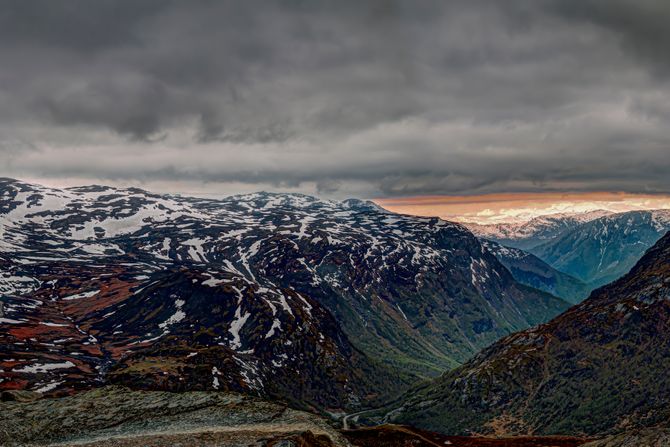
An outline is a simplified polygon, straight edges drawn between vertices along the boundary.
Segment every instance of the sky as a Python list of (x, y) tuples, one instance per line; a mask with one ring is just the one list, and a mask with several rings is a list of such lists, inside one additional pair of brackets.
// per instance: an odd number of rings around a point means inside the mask
[(598, 216), (606, 213), (619, 213), (638, 210), (670, 209), (670, 195), (658, 195), (605, 192), (556, 193), (543, 192), (539, 193), (520, 193), (490, 194), (470, 196), (426, 196), (378, 199), (376, 203), (384, 208), (397, 213), (425, 216), (437, 216), (446, 220), (487, 225), (494, 224), (523, 223), (540, 216), (563, 214), (597, 213)]
[(331, 198), (473, 197), (517, 193), (543, 194), (613, 192), (664, 196), (670, 192), (670, 5), (667, 0), (392, 0), (178, 1), (0, 0), (0, 175), (57, 186), (96, 183), (139, 186), (156, 191), (213, 196), (261, 190), (300, 192)]

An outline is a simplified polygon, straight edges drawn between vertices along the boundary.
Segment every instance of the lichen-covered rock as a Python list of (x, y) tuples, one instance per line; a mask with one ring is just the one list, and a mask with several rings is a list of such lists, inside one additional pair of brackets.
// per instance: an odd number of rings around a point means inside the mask
[(180, 393), (132, 391), (123, 387), (110, 386), (67, 397), (46, 399), (30, 402), (0, 402), (0, 446), (43, 445), (74, 442), (95, 446), (183, 445), (238, 445), (272, 445), (283, 440), (302, 446), (328, 447), (349, 445), (347, 441), (323, 419), (315, 415), (291, 409), (280, 403), (264, 401), (240, 394), (221, 392), (186, 392)]
[(583, 445), (583, 447), (666, 447), (670, 445), (670, 429), (654, 429), (652, 428), (623, 433), (605, 438), (605, 439), (594, 441)]
[(20, 402), (29, 402), (43, 398), (41, 394), (36, 392), (24, 390), (5, 390), (0, 393), (0, 401), (5, 402), (9, 402), (13, 401)]

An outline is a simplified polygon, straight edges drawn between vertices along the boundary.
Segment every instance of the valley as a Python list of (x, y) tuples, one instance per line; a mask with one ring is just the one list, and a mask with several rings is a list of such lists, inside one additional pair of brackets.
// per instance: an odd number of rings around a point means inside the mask
[[(259, 193), (216, 200), (150, 194), (146, 191), (99, 186), (57, 189), (8, 180), (1, 181), (2, 242), (0, 246), (0, 387), (8, 401), (30, 400), (2, 405), (18, 409), (16, 426), (26, 426), (26, 408), (56, 412), (70, 399), (86, 407), (104, 396), (138, 411), (138, 425), (111, 436), (105, 427), (117, 425), (108, 421), (82, 431), (81, 445), (134, 445), (149, 442), (163, 444), (198, 441), (203, 445), (290, 440), (308, 445), (401, 445), (405, 441), (421, 445), (495, 445), (499, 438), (516, 446), (581, 445), (623, 429), (644, 428), (663, 420), (664, 389), (654, 386), (654, 400), (643, 410), (654, 416), (612, 412), (614, 402), (591, 403), (584, 390), (561, 391), (567, 377), (583, 377), (579, 382), (601, 394), (604, 386), (625, 388), (627, 379), (650, 391), (652, 375), (604, 379), (617, 362), (631, 361), (630, 372), (653, 365), (652, 372), (664, 368), (663, 340), (641, 325), (663, 306), (666, 242), (647, 253), (629, 275), (585, 299), (593, 286), (551, 265), (533, 252), (474, 237), (465, 227), (438, 219), (393, 214), (363, 200), (325, 201), (301, 195)], [(232, 395), (247, 396), (262, 406), (274, 401), (316, 418), (321, 429), (302, 422), (205, 422), (166, 429), (141, 415), (142, 399), (213, 399)], [(648, 226), (661, 233), (663, 213), (625, 217), (634, 230), (624, 230), (629, 244), (643, 246), (654, 242)], [(583, 346), (605, 336), (583, 332), (595, 318), (611, 334), (625, 333), (627, 342), (597, 341), (622, 355), (588, 357)], [(540, 248), (625, 218), (612, 215), (574, 224), (545, 239)], [(43, 443), (60, 442), (67, 430), (39, 441), (35, 434), (20, 435), (5, 426), (7, 440), (23, 436)], [(630, 342), (649, 347), (657, 357), (642, 356)], [(617, 237), (604, 245), (610, 251), (624, 242)], [(632, 425), (620, 425), (616, 418), (638, 421)], [(553, 408), (554, 419), (547, 418), (545, 407)], [(630, 389), (647, 401), (652, 397)]]
[(670, 233), (649, 250), (626, 276), (595, 291), (588, 299), (547, 323), (509, 336), (487, 348), (465, 364), (414, 390), (397, 404), (377, 415), (384, 421), (407, 423), (426, 429), (452, 433), (558, 434), (566, 432), (597, 437), (666, 424), (670, 416), (667, 409), (670, 393), (667, 383), (659, 378), (668, 366), (668, 320), (670, 316)]

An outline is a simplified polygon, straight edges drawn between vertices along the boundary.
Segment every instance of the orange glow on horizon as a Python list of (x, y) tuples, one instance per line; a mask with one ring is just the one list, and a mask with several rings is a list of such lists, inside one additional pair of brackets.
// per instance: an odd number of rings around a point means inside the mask
[(472, 196), (423, 196), (375, 199), (375, 203), (390, 211), (406, 214), (425, 216), (438, 216), (448, 220), (484, 224), (526, 221), (541, 215), (564, 213), (575, 213), (602, 210), (609, 211), (613, 213), (647, 209), (670, 209), (670, 195), (652, 194), (637, 194), (617, 192), (551, 193), (503, 193)]

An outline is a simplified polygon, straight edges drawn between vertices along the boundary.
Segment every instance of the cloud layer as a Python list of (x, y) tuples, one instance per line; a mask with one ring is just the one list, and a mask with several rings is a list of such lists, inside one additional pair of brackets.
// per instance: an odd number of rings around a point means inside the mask
[(268, 2), (208, 1), (8, 1), (0, 2), (0, 175), (65, 181), (140, 182), (161, 184), (166, 189), (194, 188), (205, 191), (272, 189), (298, 190), (332, 196), (388, 196), (561, 190), (584, 191), (670, 192), (670, 146), (670, 4), (663, 0), (619, 0), (401, 1), (381, 0), (328, 2), (291, 0)]

